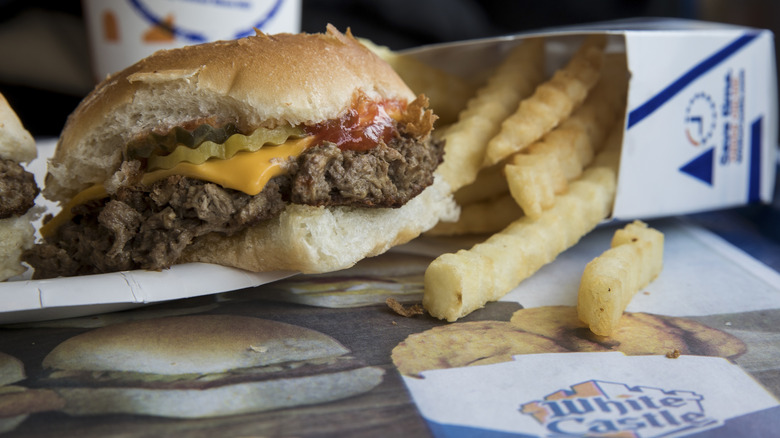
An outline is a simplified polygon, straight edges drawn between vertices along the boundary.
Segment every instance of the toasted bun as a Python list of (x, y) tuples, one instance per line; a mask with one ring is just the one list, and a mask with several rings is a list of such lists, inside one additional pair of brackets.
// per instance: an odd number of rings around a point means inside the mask
[(0, 93), (0, 158), (5, 159), (10, 159), (17, 162), (29, 162), (37, 156), (36, 144), (32, 136), (23, 126), (20, 120), (7, 101), (4, 96)]
[(60, 344), (45, 357), (43, 363), (44, 368), (75, 371), (127, 371), (168, 375), (195, 373), (199, 374), (224, 372), (230, 370), (343, 355), (349, 351), (335, 340), (324, 334), (298, 326), (256, 318), (231, 315), (197, 315), (193, 316), (171, 317), (122, 323), (93, 330), (71, 338)]
[(67, 121), (54, 156), (50, 162), (44, 195), (54, 201), (65, 201), (93, 183), (101, 183), (119, 167), (126, 141), (154, 129), (164, 131), (185, 122), (210, 117), (233, 120), (246, 130), (260, 126), (272, 127), (284, 123), (296, 125), (336, 118), (350, 106), (357, 90), (370, 97), (411, 101), (416, 97), (390, 66), (348, 34), (343, 35), (329, 25), (325, 34), (260, 34), (238, 40), (210, 43), (159, 52), (108, 78), (86, 97)]

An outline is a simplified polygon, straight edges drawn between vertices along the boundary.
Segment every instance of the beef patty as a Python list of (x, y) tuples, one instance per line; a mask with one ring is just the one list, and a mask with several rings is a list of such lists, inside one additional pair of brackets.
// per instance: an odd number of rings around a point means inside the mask
[(140, 180), (139, 166), (122, 166), (126, 174), (113, 179), (121, 182), (112, 197), (73, 208), (74, 219), (57, 230), (56, 234), (26, 253), (23, 259), (35, 268), (35, 278), (81, 275), (136, 269), (160, 270), (172, 266), (195, 237), (214, 232), (231, 235), (259, 222), (275, 217), (290, 203), (324, 206), (399, 207), (433, 183), (433, 172), (442, 160), (444, 146), (440, 143), (421, 143), (407, 137), (398, 136), (387, 145), (382, 144), (368, 151), (342, 150), (329, 142), (308, 149), (288, 165), (288, 173), (271, 180), (259, 195), (252, 196), (211, 183), (180, 176), (168, 177), (147, 187), (132, 183)]
[(12, 160), (4, 159), (0, 159), (0, 219), (22, 215), (28, 211), (34, 204), (35, 199), (39, 192), (33, 175), (25, 170), (20, 164)]

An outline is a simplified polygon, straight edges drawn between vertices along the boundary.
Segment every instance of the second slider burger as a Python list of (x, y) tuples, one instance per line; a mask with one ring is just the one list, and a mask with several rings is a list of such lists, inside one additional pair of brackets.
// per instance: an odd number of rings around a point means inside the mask
[(352, 37), (329, 26), (324, 34), (262, 34), (234, 41), (224, 41), (159, 52), (104, 80), (69, 117), (49, 166), (43, 195), (62, 204), (62, 211), (41, 229), (45, 241), (26, 254), (26, 261), (34, 267), (36, 279), (136, 269), (163, 269), (178, 263), (194, 261), (222, 264), (254, 271), (291, 270), (310, 273), (338, 270), (418, 236), (441, 220), (454, 220), (458, 213), (448, 187), (433, 175), (443, 156), (443, 145), (435, 143), (430, 135), (436, 117), (428, 107), (426, 96), (415, 96), (391, 67)]

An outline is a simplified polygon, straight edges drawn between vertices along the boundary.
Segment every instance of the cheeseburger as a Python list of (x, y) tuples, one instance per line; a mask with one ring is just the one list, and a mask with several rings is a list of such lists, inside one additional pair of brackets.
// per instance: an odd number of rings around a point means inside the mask
[(415, 96), (393, 69), (354, 38), (329, 26), (326, 33), (264, 35), (161, 51), (105, 79), (70, 115), (48, 168), (44, 195), (62, 205), (62, 211), (42, 227), (44, 242), (26, 255), (38, 278), (87, 274), (134, 269), (163, 269), (177, 263), (197, 261), (222, 264), (254, 271), (291, 270), (312, 273), (340, 269), (411, 239), (441, 221), (458, 214), (447, 187), (433, 173), (442, 159), (443, 149), (430, 135), (436, 117), (428, 107), (425, 96)]
[(143, 320), (117, 324), (89, 331), (68, 339), (52, 350), (43, 360), (43, 367), (51, 372), (39, 382), (52, 388), (66, 401), (63, 411), (72, 415), (88, 415), (120, 413), (179, 418), (193, 418), (232, 415), (327, 402), (361, 394), (382, 383), (384, 369), (367, 365), (348, 354), (349, 350), (336, 340), (320, 332), (294, 325), (263, 319), (233, 315), (197, 315)]
[(24, 127), (4, 97), (0, 93), (0, 281), (6, 280), (10, 277), (24, 273), (26, 269), (20, 261), (23, 251), (30, 248), (34, 241), (34, 229), (32, 223), (34, 214), (31, 210), (39, 191), (34, 176), (19, 163), (29, 162), (38, 155), (33, 137)]

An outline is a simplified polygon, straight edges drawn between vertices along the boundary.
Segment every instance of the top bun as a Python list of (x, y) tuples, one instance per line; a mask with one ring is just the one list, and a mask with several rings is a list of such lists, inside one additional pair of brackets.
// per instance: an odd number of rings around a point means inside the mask
[(90, 185), (103, 182), (122, 162), (125, 143), (139, 135), (153, 130), (164, 132), (182, 123), (209, 118), (229, 120), (244, 130), (265, 126), (310, 124), (337, 117), (350, 107), (358, 91), (373, 99), (413, 100), (415, 95), (389, 65), (347, 33), (343, 34), (330, 25), (324, 34), (261, 34), (237, 40), (215, 42), (158, 52), (109, 77), (95, 88), (68, 118), (54, 156), (50, 162), (44, 196), (62, 203)]
[(20, 120), (7, 101), (4, 96), (0, 93), (0, 159), (10, 159), (17, 162), (29, 162), (37, 156), (37, 152), (35, 142), (32, 136), (23, 126)]
[(320, 332), (289, 324), (251, 317), (232, 315), (198, 315), (134, 321), (113, 325), (93, 330), (73, 337), (60, 344), (45, 357), (43, 363), (44, 368), (73, 371), (123, 371), (170, 375), (196, 373), (219, 373), (236, 369), (339, 356), (346, 354), (349, 350), (332, 338)]

